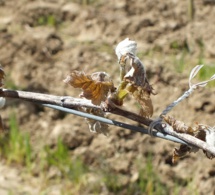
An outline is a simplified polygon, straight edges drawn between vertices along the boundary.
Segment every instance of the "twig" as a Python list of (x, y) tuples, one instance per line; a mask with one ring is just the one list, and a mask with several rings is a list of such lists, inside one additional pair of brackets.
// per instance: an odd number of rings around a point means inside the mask
[[(84, 117), (89, 118), (105, 123), (112, 125), (118, 126), (123, 128), (130, 129), (130, 130), (147, 134), (148, 131), (142, 127), (139, 127), (131, 125), (117, 121), (93, 115), (79, 111), (73, 109), (77, 109), (81, 107), (92, 108), (103, 109), (99, 106), (96, 106), (93, 104), (88, 100), (78, 98), (74, 98), (69, 96), (58, 96), (39, 93), (30, 92), (14, 90), (2, 89), (0, 92), (0, 96), (8, 98), (13, 98), (42, 104), (44, 106), (59, 110), (66, 112)], [(141, 123), (146, 125), (147, 126), (150, 124), (151, 120), (143, 118), (135, 114), (125, 110), (121, 109), (118, 107), (114, 107), (114, 105), (109, 102), (108, 107), (106, 107), (106, 111), (110, 111), (115, 114), (126, 117), (130, 119)], [(168, 140), (176, 142), (183, 144), (187, 144), (187, 143), (170, 135), (167, 135), (160, 132), (154, 131), (153, 134), (155, 137), (159, 137)]]
[[(36, 103), (47, 104), (49, 104), (61, 106), (68, 108), (72, 108), (76, 109), (80, 107), (91, 108), (103, 109), (107, 112), (108, 111), (114, 114), (120, 115), (130, 119), (134, 121), (138, 122), (147, 126), (152, 122), (152, 120), (142, 117), (136, 114), (122, 109), (122, 108), (115, 106), (109, 100), (106, 106), (104, 107), (97, 106), (93, 104), (92, 104), (90, 100), (83, 99), (70, 97), (71, 96), (58, 96), (46, 94), (31, 92), (22, 91), (14, 90), (13, 90), (4, 89), (0, 90), (0, 95), (1, 97), (10, 98), (14, 98), (28, 101)], [(158, 128), (157, 130), (162, 130)]]
[(57, 105), (60, 106), (64, 105), (65, 107), (72, 108), (76, 108), (82, 106), (88, 108), (101, 108), (91, 103), (91, 101), (83, 99), (70, 97), (71, 96), (58, 96), (40, 93), (31, 92), (15, 90), (1, 89), (0, 92), (0, 96), (3, 97), (8, 98), (12, 98), (24, 100), (36, 103), (49, 104)]
[[(102, 109), (107, 112), (110, 112), (114, 114), (119, 115), (124, 117), (141, 123), (147, 126), (149, 126), (153, 121), (149, 119), (142, 117), (134, 113), (124, 110), (117, 106), (108, 102), (106, 108), (94, 105), (88, 100), (66, 96), (59, 96), (37, 93), (29, 92), (12, 90), (4, 89), (0, 89), (0, 96), (8, 98), (14, 98), (42, 104), (54, 108), (53, 106), (55, 105), (55, 109), (58, 109), (85, 117), (90, 117), (96, 120), (104, 120), (100, 122), (109, 122), (117, 126), (144, 133), (146, 131), (142, 128), (126, 124), (120, 122), (107, 119), (101, 117), (97, 118), (99, 116), (92, 115), (85, 113), (85, 115), (81, 115), (77, 110), (71, 110), (71, 108), (78, 109), (78, 108), (83, 107), (91, 108)], [(154, 136), (159, 137), (184, 144), (188, 144), (191, 146), (195, 146), (208, 152), (215, 155), (215, 147), (210, 146), (204, 142), (192, 136), (186, 134), (178, 133), (173, 130), (171, 126), (166, 126), (158, 122), (154, 127), (159, 132), (153, 131), (152, 133)], [(65, 108), (70, 108), (66, 111)], [(180, 139), (176, 139), (176, 137), (179, 138)], [(168, 133), (169, 135), (165, 134)]]

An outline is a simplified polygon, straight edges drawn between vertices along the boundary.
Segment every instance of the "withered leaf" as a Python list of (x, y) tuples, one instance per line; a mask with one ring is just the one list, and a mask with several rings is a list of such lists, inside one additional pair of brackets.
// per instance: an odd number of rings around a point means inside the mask
[(0, 67), (0, 87), (4, 86), (3, 85), (3, 82), (5, 75), (4, 71), (2, 67)]
[[(86, 120), (88, 124), (90, 131), (94, 133), (101, 133), (105, 135), (106, 136), (108, 136), (109, 133), (108, 126), (107, 124), (97, 121), (92, 119), (86, 118)], [(102, 110), (98, 109), (94, 109), (90, 108), (85, 110), (86, 112), (97, 116), (105, 117), (105, 113)]]
[(212, 154), (204, 150), (203, 151), (204, 153), (208, 159), (212, 159), (215, 158), (215, 156)]
[(195, 147), (187, 146), (189, 145), (182, 145), (184, 144), (180, 145), (179, 149), (175, 148), (172, 156), (172, 162), (175, 163), (181, 158), (186, 156), (187, 153), (193, 153), (191, 152), (195, 153), (198, 152), (199, 148)]
[(140, 111), (140, 115), (145, 117), (150, 118), (152, 116), (153, 112), (153, 107), (152, 102), (150, 97), (150, 93), (146, 90), (143, 89), (145, 88), (133, 86), (130, 86), (127, 88), (128, 90), (141, 106), (143, 108)]
[(172, 159), (172, 163), (176, 163), (179, 159), (183, 157), (189, 152), (191, 152), (192, 149), (188, 146), (186, 145), (180, 145), (179, 149), (175, 148), (173, 152)]
[(128, 53), (123, 59), (127, 60), (126, 59), (126, 57), (130, 60), (130, 64), (131, 68), (130, 69), (124, 77), (124, 82), (125, 80), (128, 84), (126, 87), (126, 88), (132, 95), (137, 101), (141, 106), (142, 108), (140, 111), (140, 115), (148, 118), (152, 116), (153, 112), (153, 107), (152, 102), (150, 96), (152, 92), (153, 95), (153, 89), (149, 83), (146, 77), (146, 73), (143, 65), (139, 58), (134, 55), (130, 53)]
[[(163, 114), (162, 118), (165, 119), (163, 120), (173, 127), (174, 130), (179, 133), (183, 133), (188, 134), (207, 143), (212, 146), (214, 146), (214, 129), (206, 125), (199, 124), (196, 126), (195, 127), (187, 126), (181, 121), (177, 120), (173, 117), (169, 116), (164, 116)], [(198, 151), (198, 148), (193, 147), (189, 147), (185, 145), (181, 145), (179, 149), (175, 149), (173, 155), (172, 159), (173, 163), (175, 162), (185, 155), (186, 155), (187, 152), (194, 152)], [(207, 158), (211, 159), (215, 158), (215, 156), (205, 150), (203, 150), (203, 151)], [(211, 142), (212, 140), (212, 144)]]
[[(215, 140), (214, 142), (215, 138), (215, 131), (214, 127), (211, 127), (207, 125), (199, 124), (198, 124), (197, 128), (197, 132), (196, 137), (202, 140), (203, 141), (204, 141), (211, 146), (214, 146)], [(211, 159), (215, 158), (215, 155), (211, 154), (211, 153), (204, 150), (203, 151), (207, 158)]]
[[(124, 77), (124, 81), (125, 80), (133, 85), (138, 87), (142, 87), (143, 89), (148, 91), (150, 94), (153, 93), (153, 89), (151, 85), (150, 85), (146, 76), (146, 72), (143, 64), (140, 60), (139, 58), (134, 55), (130, 53), (126, 54), (126, 55), (128, 59), (129, 57), (130, 61), (130, 67), (131, 67), (129, 71), (128, 71)], [(125, 59), (127, 58), (125, 57), (124, 57)]]
[(203, 141), (206, 141), (206, 133), (207, 127), (203, 125), (197, 125), (197, 127), (195, 127), (195, 137)]
[(172, 126), (175, 131), (179, 133), (185, 133), (190, 135), (195, 136), (196, 131), (197, 130), (189, 126), (186, 126), (184, 122), (180, 121), (175, 119), (174, 117), (170, 116), (163, 115), (162, 117), (166, 123), (167, 123), (171, 126)]
[(65, 82), (76, 88), (80, 88), (84, 91), (83, 92), (80, 97), (84, 97), (91, 100), (93, 104), (98, 105), (100, 105), (102, 101), (105, 101), (110, 91), (114, 91), (114, 86), (112, 81), (109, 76), (109, 75), (104, 72), (98, 72), (94, 73), (91, 75), (87, 75), (83, 72), (78, 71), (74, 71), (63, 81)]

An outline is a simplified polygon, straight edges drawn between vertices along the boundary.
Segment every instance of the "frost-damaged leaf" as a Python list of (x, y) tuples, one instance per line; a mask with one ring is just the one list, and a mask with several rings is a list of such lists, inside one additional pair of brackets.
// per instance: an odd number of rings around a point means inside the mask
[[(215, 128), (206, 125), (200, 124), (198, 124), (194, 127), (187, 126), (181, 121), (179, 121), (170, 116), (161, 116), (164, 120), (166, 122), (173, 127), (173, 128), (176, 132), (181, 133), (188, 134), (207, 143), (209, 145), (215, 147)], [(175, 162), (180, 158), (184, 156), (189, 152), (189, 153), (198, 151), (198, 148), (189, 146), (184, 147), (186, 146), (181, 145), (179, 149), (177, 149), (175, 148), (173, 155), (173, 159), (172, 157), (173, 162)], [(207, 158), (211, 159), (215, 158), (215, 156), (212, 154), (204, 150), (203, 151)]]
[(2, 67), (0, 67), (0, 89), (3, 85), (3, 82), (5, 75), (4, 71)]
[(153, 112), (153, 107), (152, 102), (150, 96), (152, 92), (153, 94), (153, 89), (151, 85), (149, 83), (147, 79), (146, 74), (144, 67), (144, 66), (138, 57), (137, 57), (132, 54), (127, 54), (130, 60), (131, 69), (129, 71), (124, 77), (124, 80), (129, 83), (127, 87), (129, 91), (142, 107), (142, 109), (140, 113), (143, 116), (148, 118), (152, 116)]
[(124, 79), (132, 83), (137, 86), (141, 86), (141, 87), (145, 86), (147, 81), (146, 74), (143, 63), (139, 60), (139, 58), (134, 55), (130, 53), (127, 53), (129, 54), (125, 54), (129, 57), (131, 67), (127, 74), (124, 77)]
[(142, 107), (140, 111), (140, 115), (146, 117), (146, 118), (150, 118), (152, 116), (153, 112), (153, 107), (152, 102), (150, 97), (150, 93), (146, 90), (141, 87), (131, 86), (128, 88), (127, 88), (128, 90), (141, 106)]
[(154, 94), (152, 86), (149, 83), (147, 79), (146, 74), (143, 63), (140, 60), (136, 55), (136, 53), (137, 45), (135, 41), (132, 41), (127, 38), (118, 44), (115, 50), (117, 56), (119, 61), (120, 69), (120, 78), (121, 82), (118, 88), (117, 89), (116, 93), (112, 94), (111, 99), (115, 104), (121, 106), (123, 103), (124, 98), (130, 93), (141, 106), (140, 115), (146, 117), (151, 117), (153, 113), (153, 109), (152, 102), (150, 97), (151, 93)]
[(128, 73), (124, 76), (124, 80), (125, 80), (135, 86), (140, 87), (144, 90), (148, 91), (149, 94), (153, 93), (153, 89), (151, 85), (150, 85), (146, 76), (146, 74), (143, 63), (139, 60), (140, 59), (132, 54), (127, 54), (130, 60), (130, 64), (131, 68)]
[(174, 165), (177, 161), (178, 162), (179, 159), (186, 156), (187, 153), (192, 151), (192, 148), (186, 145), (180, 145), (179, 149), (175, 148), (174, 149), (172, 157), (172, 162)]
[(172, 157), (172, 163), (176, 163), (179, 159), (186, 156), (188, 152), (189, 153), (193, 153), (191, 152), (195, 153), (198, 152), (199, 148), (195, 147), (187, 146), (189, 145), (182, 145), (184, 144), (180, 145), (179, 149), (175, 148), (174, 149)]
[[(92, 119), (86, 118), (86, 120), (88, 124), (90, 131), (94, 133), (101, 133), (105, 135), (106, 136), (110, 135), (109, 134), (108, 125), (106, 124)], [(94, 115), (98, 116), (105, 117), (105, 113), (102, 110), (98, 109), (86, 109), (86, 113), (87, 112)]]
[(100, 105), (102, 101), (105, 101), (108, 95), (108, 93), (115, 90), (113, 83), (109, 76), (109, 75), (104, 72), (98, 72), (94, 73), (91, 75), (86, 75), (84, 72), (74, 71), (63, 81), (65, 82), (76, 88), (82, 88), (83, 92), (80, 97), (84, 97), (91, 100), (93, 104), (98, 105)]
[[(203, 133), (199, 135), (198, 136), (200, 140), (201, 138), (201, 140), (206, 142), (209, 145), (215, 147), (215, 127), (211, 127), (207, 125), (199, 124), (198, 127), (198, 131)], [(212, 154), (208, 152), (203, 150), (203, 151), (207, 157), (207, 158), (211, 159), (215, 158), (215, 156)]]
[(188, 127), (184, 122), (177, 120), (173, 117), (171, 116), (162, 115), (161, 117), (163, 118), (165, 122), (169, 124), (169, 125), (173, 127), (174, 131), (178, 132), (179, 133), (185, 133), (191, 135), (195, 136), (193, 135), (195, 135), (195, 131), (192, 127)]

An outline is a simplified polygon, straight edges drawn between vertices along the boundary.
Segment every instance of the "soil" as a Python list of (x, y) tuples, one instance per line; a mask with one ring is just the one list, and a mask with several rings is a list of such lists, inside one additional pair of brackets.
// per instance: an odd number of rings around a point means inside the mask
[[(212, 65), (215, 60), (215, 41), (213, 37), (215, 33), (215, 8), (213, 1), (199, 0), (194, 1), (195, 8), (194, 15), (188, 13), (188, 1), (172, 0), (161, 1), (155, 0), (122, 0), (116, 1), (112, 0), (106, 1), (102, 0), (88, 1), (89, 5), (85, 5), (84, 1), (54, 0), (0, 0), (0, 62), (4, 69), (6, 74), (5, 88), (14, 88), (28, 91), (60, 95), (65, 95), (77, 97), (80, 91), (66, 85), (63, 81), (71, 70), (80, 70), (90, 73), (98, 71), (105, 71), (111, 76), (115, 84), (119, 84), (119, 69), (114, 49), (118, 42), (128, 37), (138, 42), (138, 55), (145, 65), (149, 80), (158, 95), (152, 97), (154, 108), (153, 118), (157, 117), (166, 106), (178, 98), (188, 87), (189, 70), (197, 64), (203, 48), (205, 61)], [(55, 145), (60, 136), (70, 149), (72, 156), (82, 157), (86, 165), (100, 169), (107, 164), (112, 171), (124, 178), (122, 186), (135, 181), (139, 178), (136, 162), (141, 162), (141, 167), (145, 166), (148, 154), (152, 154), (152, 163), (154, 171), (162, 178), (162, 182), (169, 187), (174, 187), (176, 182), (181, 187), (179, 194), (215, 194), (215, 161), (207, 159), (203, 153), (191, 154), (174, 165), (170, 162), (172, 151), (178, 144), (168, 141), (115, 127), (110, 127), (110, 134), (107, 138), (103, 135), (90, 133), (87, 125), (82, 118), (21, 101), (13, 100), (8, 100), (5, 109), (0, 113), (7, 127), (11, 109), (16, 113), (21, 130), (29, 132), (32, 143), (38, 151), (45, 145)], [(213, 99), (215, 88), (197, 89), (191, 97), (183, 102), (170, 113), (171, 115), (191, 126), (196, 122), (213, 126), (215, 114), (215, 103)], [(42, 181), (35, 177), (21, 179), (19, 168), (7, 165), (1, 161), (0, 168), (1, 172), (0, 181), (0, 194), (6, 194), (11, 190), (20, 193), (24, 191), (30, 194), (39, 194)], [(188, 51), (192, 59), (185, 66), (183, 73), (176, 71), (174, 62), (179, 61), (183, 50)], [(63, 188), (63, 183), (58, 186), (49, 186), (50, 194), (60, 194), (59, 189)], [(134, 100), (128, 99), (124, 109), (136, 107)], [(108, 116), (112, 118), (134, 124), (135, 123), (117, 116)]]

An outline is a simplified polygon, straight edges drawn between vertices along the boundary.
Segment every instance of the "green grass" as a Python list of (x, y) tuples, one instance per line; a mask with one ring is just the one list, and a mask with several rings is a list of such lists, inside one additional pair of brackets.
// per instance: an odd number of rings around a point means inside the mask
[(36, 165), (42, 171), (48, 171), (50, 167), (54, 166), (60, 171), (63, 176), (70, 180), (74, 182), (79, 182), (80, 178), (83, 174), (87, 172), (87, 168), (80, 159), (71, 159), (69, 152), (69, 150), (63, 143), (59, 138), (57, 144), (53, 149), (49, 146), (45, 146), (41, 152), (43, 155), (38, 158), (34, 155), (33, 148), (30, 142), (30, 137), (28, 133), (24, 133), (19, 130), (19, 126), (15, 114), (11, 114), (9, 122), (9, 130), (7, 134), (0, 133), (0, 157), (5, 159), (5, 160), (9, 165), (14, 164), (18, 164), (28, 168), (32, 168), (35, 164), (34, 162), (39, 161)]
[(14, 163), (21, 164), (27, 167), (29, 167), (31, 163), (32, 157), (32, 148), (30, 144), (30, 142), (29, 135), (26, 133), (22, 133), (19, 131), (18, 124), (16, 118), (14, 114), (13, 113), (10, 117), (9, 126), (10, 124), (10, 129), (7, 135), (1, 135), (0, 146), (1, 144), (0, 150), (0, 154), (5, 158), (7, 163), (10, 164)]
[(128, 194), (139, 193), (139, 194), (156, 195), (169, 194), (169, 190), (167, 186), (163, 183), (161, 179), (156, 172), (156, 170), (153, 166), (152, 161), (152, 157), (150, 154), (147, 158), (147, 160), (145, 166), (143, 167), (139, 165), (140, 166), (139, 171), (139, 179), (135, 183), (130, 185), (128, 189)]
[(10, 74), (8, 74), (7, 77), (7, 79), (5, 79), (4, 84), (5, 87), (9, 89), (15, 90), (19, 90), (17, 89), (21, 90), (22, 89), (21, 86), (17, 86), (12, 78)]
[(109, 192), (113, 193), (114, 194), (123, 194), (128, 195), (133, 194), (137, 194), (158, 195), (164, 195), (169, 194), (170, 190), (164, 183), (161, 179), (156, 172), (156, 168), (153, 167), (152, 161), (152, 157), (150, 154), (147, 158), (147, 162), (143, 164), (140, 163), (142, 162), (138, 162), (137, 165), (139, 176), (138, 180), (134, 183), (130, 182), (125, 186), (124, 182), (122, 181), (127, 177), (129, 180), (129, 176), (114, 172), (114, 171), (107, 168), (103, 169), (102, 176), (103, 174), (103, 181)]
[[(203, 64), (204, 66), (200, 71), (198, 74), (198, 77), (197, 77), (200, 81), (204, 81), (209, 79), (214, 73), (215, 75), (215, 64), (209, 64), (205, 58), (204, 51), (204, 45), (200, 39), (198, 43), (200, 50), (199, 56), (198, 59), (198, 63), (196, 63), (200, 65)], [(210, 87), (214, 87), (215, 85), (215, 81), (212, 81), (208, 83), (209, 88)]]
[[(169, 187), (166, 185), (166, 181), (162, 180), (157, 172), (157, 168), (153, 166), (152, 157), (153, 159), (152, 153), (145, 157), (147, 158), (146, 163), (142, 163), (139, 159), (135, 166), (137, 169), (139, 174), (139, 178), (134, 183), (130, 182), (125, 186), (121, 180), (123, 179), (122, 174), (112, 171), (106, 167), (102, 172), (103, 176), (103, 181), (109, 192), (113, 194), (121, 194), (128, 195), (132, 194), (151, 195), (158, 195), (175, 194), (175, 195), (182, 191), (185, 192), (185, 191), (192, 195), (198, 195), (198, 189), (194, 187), (194, 182), (190, 180), (186, 181), (186, 180), (182, 181), (180, 180), (180, 178), (178, 182), (176, 177), (174, 183), (174, 187)], [(101, 192), (97, 189), (98, 190), (93, 193), (98, 193)], [(124, 175), (124, 176), (129, 178), (129, 176)]]
[(46, 26), (55, 27), (57, 26), (59, 22), (58, 21), (54, 15), (49, 15), (47, 16), (40, 16), (37, 21), (37, 25), (42, 26)]
[[(200, 71), (198, 74), (198, 77), (197, 77), (200, 81), (204, 81), (210, 79), (210, 78), (214, 73), (215, 75), (215, 65), (204, 65), (204, 66)], [(215, 81), (212, 81), (208, 83), (208, 86), (211, 87), (215, 87)]]
[(112, 192), (117, 193), (123, 190), (123, 188), (120, 183), (120, 179), (117, 173), (112, 172), (109, 170), (110, 171), (105, 170), (104, 172), (103, 170), (103, 181), (105, 185), (111, 193)]
[(186, 70), (186, 64), (189, 62), (186, 62), (186, 58), (188, 54), (186, 50), (183, 50), (179, 55), (179, 59), (175, 59), (175, 63), (173, 64), (175, 64), (175, 68), (178, 73), (180, 73), (184, 72), (185, 68)]
[(87, 172), (87, 168), (80, 159), (71, 159), (68, 148), (64, 145), (62, 141), (59, 139), (55, 148), (53, 149), (52, 150), (49, 146), (45, 146), (44, 151), (45, 149), (46, 154), (46, 158), (45, 159), (48, 167), (54, 166), (55, 167), (59, 169), (63, 176), (69, 179), (74, 182), (78, 183), (80, 180), (81, 176)]
[[(195, 67), (197, 65), (201, 65), (203, 64), (204, 66), (199, 72), (196, 77), (199, 81), (203, 81), (208, 80), (214, 73), (215, 75), (215, 64), (211, 63), (209, 63), (205, 56), (204, 47), (202, 40), (198, 40), (197, 45), (198, 43), (199, 50), (199, 54), (197, 58), (193, 59), (193, 57), (186, 48), (183, 48), (181, 52), (178, 53), (177, 58), (174, 54), (173, 62), (176, 72), (181, 73), (188, 74), (191, 69)], [(180, 48), (177, 43), (173, 43), (172, 48), (178, 50)], [(208, 83), (209, 88), (210, 87), (214, 87), (215, 85), (215, 81), (212, 81)]]
[[(62, 140), (60, 138), (54, 147), (46, 146), (40, 150), (40, 155), (35, 155), (33, 147), (30, 143), (29, 135), (20, 131), (16, 117), (13, 113), (10, 117), (9, 125), (10, 129), (7, 135), (0, 134), (0, 158), (10, 165), (21, 165), (23, 171), (27, 170), (34, 178), (35, 169), (37, 169), (37, 176), (43, 179), (43, 185), (41, 188), (41, 193), (48, 194), (47, 188), (51, 185), (62, 183), (63, 188), (62, 190), (62, 194), (67, 194), (73, 189), (74, 194), (89, 192), (92, 194), (100, 194), (103, 190), (105, 186), (109, 193), (116, 194), (123, 194), (127, 195), (134, 194), (158, 195), (167, 194), (176, 194), (181, 191), (185, 187), (180, 185), (180, 183), (175, 182), (174, 188), (170, 189), (160, 177), (156, 169), (153, 165), (153, 157), (150, 153), (146, 158), (146, 162), (142, 163), (140, 160), (134, 165), (138, 171), (140, 177), (134, 182), (129, 182), (125, 185), (125, 178), (128, 182), (130, 177), (131, 176), (113, 171), (107, 164), (104, 164), (105, 159), (102, 160), (101, 166), (91, 167), (86, 166), (81, 159), (73, 159), (67, 146), (63, 144)], [(187, 191), (191, 192), (190, 194), (195, 195), (199, 192), (192, 186), (195, 186), (191, 180), (186, 183)], [(95, 177), (93, 178), (102, 178), (95, 180), (92, 184), (87, 181), (85, 175), (91, 172)], [(47, 177), (52, 169), (57, 170), (55, 175), (51, 177)]]

